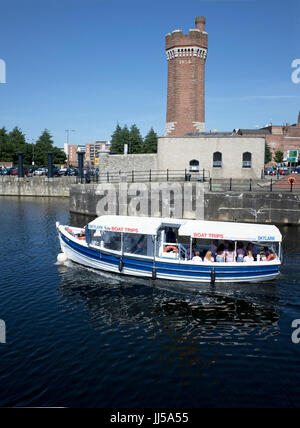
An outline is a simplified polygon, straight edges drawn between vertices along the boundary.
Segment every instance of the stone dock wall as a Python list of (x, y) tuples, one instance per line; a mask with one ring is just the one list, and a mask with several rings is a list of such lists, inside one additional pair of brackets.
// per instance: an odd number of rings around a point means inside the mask
[(267, 223), (300, 225), (300, 193), (296, 192), (239, 191), (209, 192), (209, 185), (198, 182), (180, 182), (130, 183), (76, 184), (76, 177), (57, 177), (50, 179), (46, 177), (34, 177), (22, 178), (7, 176), (0, 176), (0, 195), (11, 196), (25, 196), (70, 197), (70, 212), (95, 216), (106, 214), (127, 215), (138, 215), (170, 217), (226, 221)]
[(43, 176), (41, 177), (37, 176), (20, 178), (13, 176), (0, 176), (0, 195), (7, 196), (34, 196), (41, 197), (39, 196), (48, 197), (70, 197), (70, 187), (76, 183), (76, 177), (72, 176), (48, 178)]
[(167, 183), (143, 183), (143, 189), (141, 193), (132, 186), (121, 187), (125, 184), (108, 184), (102, 185), (77, 185), (71, 187), (70, 196), (70, 211), (76, 213), (96, 216), (108, 214), (125, 215), (145, 215), (163, 217), (171, 217), (225, 221), (283, 224), (300, 225), (300, 193), (283, 192), (209, 192), (206, 185), (199, 183), (174, 183), (167, 185)]

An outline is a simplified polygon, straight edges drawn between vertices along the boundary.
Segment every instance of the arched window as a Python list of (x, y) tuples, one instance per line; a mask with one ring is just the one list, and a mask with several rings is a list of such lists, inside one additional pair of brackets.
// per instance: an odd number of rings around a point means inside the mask
[(222, 167), (222, 153), (220, 152), (217, 152), (213, 153), (213, 167)]
[(194, 159), (189, 162), (189, 171), (192, 172), (199, 172), (199, 161)]
[(252, 158), (252, 154), (248, 152), (244, 152), (246, 153), (243, 153), (243, 162), (242, 164), (243, 168), (251, 168)]

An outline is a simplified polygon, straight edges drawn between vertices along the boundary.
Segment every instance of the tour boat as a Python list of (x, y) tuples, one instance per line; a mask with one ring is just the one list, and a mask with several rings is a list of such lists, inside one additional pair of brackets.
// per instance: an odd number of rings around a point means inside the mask
[[(62, 253), (58, 255), (58, 260), (62, 262), (69, 260), (90, 268), (126, 275), (181, 281), (218, 283), (227, 282), (255, 282), (275, 279), (279, 274), (281, 263), (281, 246), (282, 236), (277, 227), (272, 225), (252, 224), (181, 219), (107, 215), (96, 218), (83, 228), (72, 227), (56, 223)], [(218, 246), (227, 258), (228, 250), (231, 254), (231, 261), (227, 261), (215, 255)], [(253, 257), (243, 258), (243, 252), (251, 249)]]

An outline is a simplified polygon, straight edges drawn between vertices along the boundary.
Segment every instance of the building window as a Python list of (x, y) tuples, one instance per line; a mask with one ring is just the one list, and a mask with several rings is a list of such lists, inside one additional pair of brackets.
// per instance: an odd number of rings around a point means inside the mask
[(189, 162), (189, 171), (192, 172), (199, 172), (199, 161), (198, 161), (194, 159)]
[(251, 153), (247, 152), (243, 153), (243, 168), (251, 168), (252, 164), (251, 166), (252, 161), (252, 157)]
[(213, 167), (222, 167), (222, 153), (218, 152), (215, 152), (213, 155)]

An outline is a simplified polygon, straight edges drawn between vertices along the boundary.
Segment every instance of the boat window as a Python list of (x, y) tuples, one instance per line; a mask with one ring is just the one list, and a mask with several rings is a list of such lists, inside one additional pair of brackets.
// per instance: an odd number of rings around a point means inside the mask
[(121, 251), (121, 234), (117, 232), (112, 232), (106, 231), (108, 232), (104, 232), (102, 236), (103, 246), (106, 250), (107, 249), (115, 251)]
[(124, 236), (124, 252), (129, 253), (135, 254), (146, 255), (148, 254), (149, 247), (148, 242), (148, 235), (125, 233)]
[(98, 230), (90, 230), (89, 228), (90, 244), (92, 246), (100, 247), (101, 246), (102, 236), (101, 232)]

